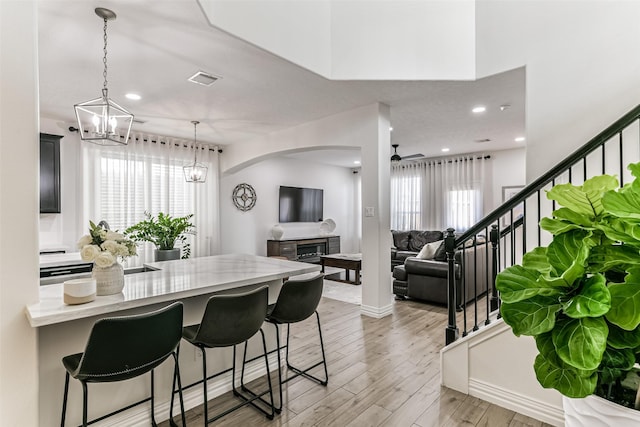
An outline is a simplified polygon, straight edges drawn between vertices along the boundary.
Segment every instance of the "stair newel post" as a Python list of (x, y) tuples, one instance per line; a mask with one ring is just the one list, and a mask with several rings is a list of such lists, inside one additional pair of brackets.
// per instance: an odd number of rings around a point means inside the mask
[(499, 302), (498, 293), (496, 287), (496, 278), (498, 271), (498, 254), (499, 236), (498, 225), (494, 223), (490, 232), (490, 236), (492, 255), (491, 283), (491, 290), (492, 294), (490, 302), (490, 308), (492, 312), (499, 309)]
[(453, 228), (448, 228), (444, 240), (448, 266), (448, 288), (447, 297), (448, 319), (448, 323), (445, 336), (447, 345), (458, 339), (459, 333), (456, 322), (456, 297), (455, 262), (454, 258), (455, 252), (455, 236)]

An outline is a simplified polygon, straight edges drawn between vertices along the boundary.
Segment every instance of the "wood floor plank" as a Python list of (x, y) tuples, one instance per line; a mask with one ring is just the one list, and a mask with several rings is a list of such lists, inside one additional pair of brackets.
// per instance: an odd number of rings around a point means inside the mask
[[(283, 412), (271, 421), (252, 407), (245, 407), (228, 415), (216, 422), (219, 426), (320, 427), (357, 427), (361, 426), (410, 427), (472, 426), (493, 427), (551, 427), (538, 421), (444, 387), (440, 385), (440, 351), (444, 344), (444, 329), (447, 322), (447, 311), (445, 307), (409, 300), (393, 302), (393, 314), (380, 320), (361, 315), (360, 306), (324, 297), (317, 309), (320, 315), (330, 380), (326, 388), (303, 377), (293, 378), (283, 386)], [(290, 358), (293, 363), (305, 367), (320, 360), (320, 349), (315, 315), (291, 327)], [(230, 392), (209, 401), (209, 408), (213, 413), (238, 403)], [(203, 425), (202, 405), (187, 412), (188, 425)], [(256, 389), (265, 389), (266, 376), (251, 382), (249, 386)], [(471, 329), (474, 321), (473, 312), (468, 311), (467, 328)], [(484, 322), (483, 303), (478, 305), (478, 320)], [(271, 372), (277, 396), (277, 372)], [(457, 317), (458, 328), (463, 332), (463, 318)], [(286, 338), (286, 328), (280, 328), (282, 343)], [(319, 366), (310, 372), (323, 375), (323, 369)], [(285, 379), (292, 374), (285, 368), (283, 372)], [(160, 427), (168, 427), (168, 422), (163, 422)]]

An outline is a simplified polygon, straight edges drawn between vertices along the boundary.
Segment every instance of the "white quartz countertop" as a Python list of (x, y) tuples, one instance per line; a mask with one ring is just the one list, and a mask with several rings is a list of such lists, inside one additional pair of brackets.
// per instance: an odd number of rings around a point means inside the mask
[(26, 307), (26, 314), (31, 326), (37, 327), (129, 309), (184, 298), (227, 290), (244, 286), (276, 280), (295, 275), (320, 271), (320, 265), (296, 262), (245, 254), (229, 254), (223, 255), (145, 264), (151, 271), (124, 275), (125, 285), (122, 293), (106, 296), (98, 296), (93, 302), (77, 305), (64, 305), (63, 300), (63, 283), (55, 284), (40, 287), (39, 302)]

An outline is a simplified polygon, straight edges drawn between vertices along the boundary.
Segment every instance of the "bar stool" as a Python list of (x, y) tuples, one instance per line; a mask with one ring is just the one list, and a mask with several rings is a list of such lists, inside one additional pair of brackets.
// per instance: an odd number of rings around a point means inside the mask
[[(182, 337), (188, 342), (199, 348), (202, 353), (204, 408), (205, 426), (210, 423), (246, 405), (251, 405), (266, 415), (269, 420), (274, 418), (273, 393), (270, 376), (265, 337), (261, 327), (263, 323), (267, 312), (268, 298), (268, 286), (263, 286), (255, 290), (241, 294), (225, 295), (214, 295), (208, 301), (201, 323), (183, 328)], [(219, 375), (219, 373), (207, 377), (206, 358), (206, 348), (233, 347), (232, 378), (233, 395), (243, 400), (241, 403), (209, 419), (207, 403), (207, 379)], [(247, 341), (259, 331), (261, 332), (268, 383), (268, 390), (257, 394), (245, 387), (243, 382), (244, 372), (244, 363), (242, 368), (241, 379), (242, 389), (251, 395), (247, 396), (240, 393), (235, 386), (236, 356), (236, 345), (245, 342), (244, 355), (245, 360), (247, 351)], [(257, 398), (269, 406), (270, 411), (263, 409), (254, 402)], [(267, 402), (261, 397), (268, 393), (272, 402)]]
[[(178, 361), (179, 345), (181, 336), (183, 316), (183, 306), (181, 302), (176, 302), (159, 310), (144, 314), (100, 319), (93, 326), (84, 352), (63, 357), (62, 362), (66, 370), (64, 394), (61, 421), (61, 426), (65, 425), (67, 399), (70, 376), (80, 381), (83, 389), (83, 427), (87, 425), (124, 411), (147, 401), (151, 401), (151, 420), (153, 426), (157, 426), (154, 415), (154, 369), (172, 355), (174, 360), (173, 389), (177, 381), (181, 408), (182, 422), (185, 426), (185, 417)], [(88, 392), (87, 383), (96, 383), (122, 381), (142, 375), (151, 372), (151, 392), (150, 397), (91, 421), (87, 422)], [(173, 420), (173, 397), (170, 412), (170, 425), (177, 425)]]
[[(265, 320), (276, 327), (276, 337), (278, 361), (279, 394), (280, 400), (279, 407), (276, 408), (276, 412), (280, 412), (282, 408), (282, 385), (297, 376), (302, 376), (318, 383), (325, 387), (328, 382), (328, 374), (319, 316), (317, 308), (322, 295), (324, 274), (318, 274), (306, 279), (290, 279), (283, 284), (276, 303), (270, 306)], [(289, 363), (289, 347), (290, 325), (307, 319), (315, 313), (317, 321), (322, 360), (304, 369), (296, 368)], [(286, 352), (285, 357), (287, 368), (296, 374), (283, 380), (281, 370), (280, 339), (279, 324), (287, 324)], [(320, 365), (324, 365), (324, 379), (313, 376), (307, 372)]]

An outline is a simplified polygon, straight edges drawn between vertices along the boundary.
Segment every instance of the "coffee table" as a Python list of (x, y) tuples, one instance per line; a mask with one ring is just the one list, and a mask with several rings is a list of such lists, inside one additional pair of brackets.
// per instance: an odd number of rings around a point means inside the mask
[[(324, 255), (320, 256), (322, 268), (321, 272), (325, 272), (325, 266), (345, 269), (345, 276), (346, 280), (342, 280), (338, 279), (338, 281), (352, 283), (356, 285), (360, 285), (360, 274), (362, 258), (362, 254), (356, 253), (358, 254), (338, 254)], [(349, 280), (350, 270), (355, 270), (355, 281)]]

